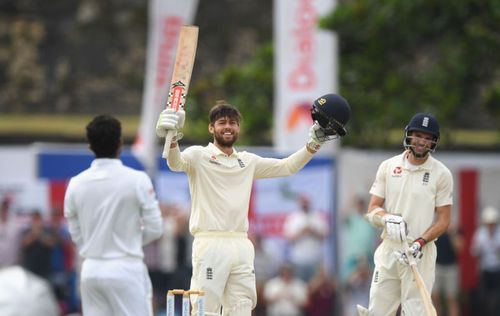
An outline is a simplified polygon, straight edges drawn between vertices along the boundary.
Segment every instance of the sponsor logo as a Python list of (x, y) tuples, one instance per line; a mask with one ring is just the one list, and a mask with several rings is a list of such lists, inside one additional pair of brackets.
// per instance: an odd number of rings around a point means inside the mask
[(290, 32), (290, 43), (293, 48), (290, 52), (294, 61), (287, 78), (288, 87), (293, 91), (302, 92), (312, 91), (318, 86), (318, 75), (314, 68), (316, 53), (318, 49), (319, 38), (315, 33), (319, 14), (313, 2), (309, 0), (303, 1), (296, 1), (297, 4), (294, 9), (290, 17), (293, 21), (289, 24), (296, 26)]
[(402, 167), (398, 166), (396, 167), (395, 167), (392, 173), (392, 177), (401, 177), (402, 175)]
[(308, 124), (312, 124), (311, 111), (311, 107), (309, 102), (304, 101), (298, 104), (293, 105), (290, 113), (287, 118), (287, 128), (286, 126), (287, 131), (291, 131), (297, 128), (300, 122), (305, 122)]
[(218, 161), (216, 156), (214, 155), (212, 155), (209, 160), (209, 162), (217, 165), (221, 165), (222, 164)]
[(176, 81), (172, 86), (171, 91), (169, 94), (170, 98), (171, 96), (171, 100), (172, 101), (168, 102), (168, 106), (178, 111), (180, 106), (182, 105), (182, 99), (185, 95), (184, 91), (185, 89), (185, 84), (180, 81)]
[(373, 283), (378, 283), (379, 281), (379, 272), (377, 269), (374, 274)]

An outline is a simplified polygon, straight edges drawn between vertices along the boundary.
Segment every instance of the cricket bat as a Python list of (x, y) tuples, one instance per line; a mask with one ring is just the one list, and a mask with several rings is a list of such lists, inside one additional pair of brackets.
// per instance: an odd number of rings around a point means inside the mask
[(417, 287), (419, 291), (426, 312), (426, 316), (436, 316), (437, 313), (432, 303), (431, 297), (426, 287), (421, 275), (418, 270), (416, 261), (414, 257), (409, 253), (409, 248), (408, 244), (404, 241), (403, 243), (404, 249), (403, 249), (406, 254), (409, 261), (409, 264), (415, 279)]
[[(177, 47), (173, 71), (168, 95), (167, 106), (178, 112), (180, 108), (184, 109), (190, 82), (195, 59), (198, 37), (199, 30), (197, 26), (189, 25), (181, 26)], [(172, 139), (174, 135), (174, 131), (169, 131), (165, 138), (165, 143), (162, 157), (167, 159)]]

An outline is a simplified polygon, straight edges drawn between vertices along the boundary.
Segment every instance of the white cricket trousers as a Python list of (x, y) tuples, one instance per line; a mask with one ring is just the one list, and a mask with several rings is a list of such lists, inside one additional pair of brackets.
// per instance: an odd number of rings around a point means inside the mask
[(82, 305), (83, 315), (88, 316), (152, 316), (152, 285), (145, 265), (141, 259), (135, 258), (121, 258), (119, 259), (85, 259), (82, 265), (80, 290), (81, 288)]
[[(206, 315), (220, 315), (221, 304), (223, 307), (223, 315), (238, 316), (251, 316), (251, 310), (255, 307), (257, 302), (255, 273), (254, 272), (254, 246), (245, 233), (213, 232), (205, 232), (195, 234), (192, 253), (193, 274), (191, 281), (191, 289), (206, 291)], [(196, 315), (197, 305), (194, 296), (192, 300), (194, 315)]]
[[(420, 316), (425, 315), (425, 309), (413, 274), (409, 265), (401, 264), (394, 255), (394, 251), (403, 249), (401, 243), (396, 242), (386, 239), (379, 246), (376, 250), (374, 256), (375, 268), (371, 284), (370, 291), (369, 307), (370, 315), (377, 316), (394, 316), (400, 303), (402, 307), (402, 315), (409, 316)], [(423, 257), (418, 263), (418, 269), (429, 293), (431, 292), (435, 277), (436, 247), (434, 242), (430, 242), (423, 248)]]

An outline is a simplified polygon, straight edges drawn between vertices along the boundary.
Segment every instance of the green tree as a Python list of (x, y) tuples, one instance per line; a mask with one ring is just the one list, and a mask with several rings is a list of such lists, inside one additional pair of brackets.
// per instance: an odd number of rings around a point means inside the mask
[(353, 116), (350, 125), (351, 136), (345, 141), (362, 146), (378, 146), (387, 144), (388, 140), (386, 130), (391, 129), (401, 129), (415, 111), (430, 111), (436, 115), (445, 132), (455, 128), (479, 129), (499, 127), (500, 121), (500, 13), (500, 2), (495, 0), (483, 1), (464, 0), (446, 1), (413, 0), (407, 1), (340, 0), (336, 10), (321, 20), (321, 27), (333, 30), (340, 36), (340, 91), (350, 102), (353, 108)]
[(266, 44), (259, 48), (254, 57), (247, 63), (242, 65), (225, 67), (219, 74), (198, 79), (190, 89), (190, 94), (186, 109), (188, 120), (186, 127), (190, 129), (186, 136), (186, 142), (208, 141), (212, 139), (207, 130), (208, 112), (217, 100), (223, 99), (237, 107), (243, 113), (243, 120), (240, 145), (272, 145), (273, 92), (273, 53), (272, 44)]

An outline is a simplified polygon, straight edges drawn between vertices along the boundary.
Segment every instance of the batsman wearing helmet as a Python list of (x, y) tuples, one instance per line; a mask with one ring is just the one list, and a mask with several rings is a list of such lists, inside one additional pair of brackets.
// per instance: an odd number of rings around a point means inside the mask
[[(383, 228), (382, 237), (383, 241), (376, 250), (374, 257), (375, 267), (371, 285), (368, 310), (358, 305), (359, 315), (387, 316), (395, 314), (400, 303), (405, 316), (425, 316), (424, 306), (412, 273), (407, 255), (414, 257), (428, 292), (431, 292), (435, 276), (436, 248), (434, 242), (447, 228), (450, 222), (452, 199), (453, 180), (451, 173), (447, 167), (431, 155), (435, 150), (440, 138), (438, 121), (429, 113), (418, 113), (412, 117), (405, 129), (404, 142), (405, 152), (381, 162), (375, 180), (370, 190), (371, 198), (365, 218), (375, 227)], [(403, 242), (410, 246), (407, 252), (403, 251)]]
[[(192, 252), (192, 262), (193, 270), (190, 289), (203, 290), (206, 294), (206, 315), (220, 315), (221, 304), (223, 308), (223, 315), (240, 316), (249, 316), (256, 303), (256, 284), (254, 272), (254, 246), (247, 237), (249, 204), (252, 185), (255, 179), (289, 176), (301, 170), (311, 159), (324, 142), (346, 134), (345, 125), (349, 119), (350, 107), (344, 99), (336, 95), (330, 94), (316, 99), (312, 108), (312, 114), (315, 121), (309, 131), (309, 140), (305, 146), (284, 159), (265, 158), (245, 151), (237, 151), (233, 146), (238, 138), (240, 131), (241, 115), (237, 108), (224, 102), (219, 102), (210, 110), (208, 129), (214, 140), (206, 146), (191, 146), (181, 152), (176, 141), (170, 145), (167, 163), (171, 170), (185, 172), (188, 178), (192, 202), (189, 229), (194, 238)], [(175, 112), (167, 109), (160, 114), (157, 125), (157, 134), (162, 137), (170, 130), (176, 131), (184, 126), (184, 111)], [(193, 312), (196, 316), (197, 303), (193, 300)]]

